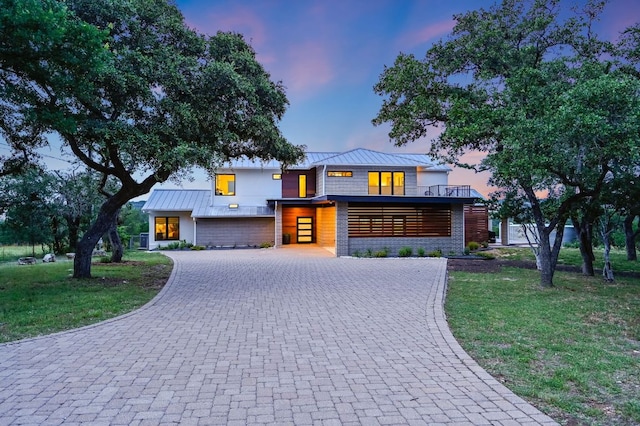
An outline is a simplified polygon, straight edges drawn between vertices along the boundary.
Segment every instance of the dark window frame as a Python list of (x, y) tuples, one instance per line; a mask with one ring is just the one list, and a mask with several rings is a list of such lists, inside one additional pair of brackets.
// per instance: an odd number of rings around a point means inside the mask
[[(154, 233), (156, 241), (176, 241), (180, 240), (180, 216), (156, 216), (154, 219)], [(170, 225), (174, 225), (177, 224), (176, 237), (170, 239)], [(158, 225), (164, 225), (164, 231), (158, 233)], [(170, 223), (170, 219), (177, 219), (176, 223)], [(164, 221), (164, 223), (159, 223), (159, 219)]]
[[(368, 195), (406, 195), (406, 173), (403, 171), (369, 171), (367, 175), (368, 181)], [(392, 174), (391, 175), (391, 179), (390, 194), (383, 194), (383, 188), (388, 188), (383, 185), (383, 175), (388, 173)], [(394, 184), (396, 175), (402, 175), (402, 179), (403, 183), (402, 188), (402, 194), (396, 194), (395, 186)], [(371, 174), (377, 174), (377, 192), (372, 192), (371, 180)]]

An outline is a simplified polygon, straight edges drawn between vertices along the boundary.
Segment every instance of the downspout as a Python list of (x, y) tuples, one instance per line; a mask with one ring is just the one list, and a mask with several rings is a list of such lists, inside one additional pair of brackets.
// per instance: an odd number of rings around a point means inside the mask
[(323, 174), (322, 195), (325, 196), (326, 196), (326, 170), (327, 166), (325, 163), (323, 166)]
[(193, 221), (194, 225), (193, 242), (194, 245), (197, 245), (197, 220), (194, 216)]

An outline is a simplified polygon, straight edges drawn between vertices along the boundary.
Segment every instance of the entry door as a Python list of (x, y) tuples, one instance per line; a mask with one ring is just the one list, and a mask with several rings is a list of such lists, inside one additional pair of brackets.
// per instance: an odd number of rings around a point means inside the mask
[(297, 217), (297, 243), (313, 243), (313, 217)]

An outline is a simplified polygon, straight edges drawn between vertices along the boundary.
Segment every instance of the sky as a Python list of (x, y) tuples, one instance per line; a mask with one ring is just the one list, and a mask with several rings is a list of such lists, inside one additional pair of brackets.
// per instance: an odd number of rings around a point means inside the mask
[[(453, 15), (480, 8), (489, 8), (495, 1), (477, 0), (181, 0), (175, 0), (188, 25), (202, 33), (213, 35), (218, 31), (241, 32), (257, 53), (257, 58), (275, 81), (283, 81), (290, 104), (280, 126), (283, 134), (292, 144), (305, 145), (309, 151), (345, 151), (356, 148), (365, 148), (385, 152), (403, 152), (426, 153), (429, 148), (429, 142), (437, 133), (401, 148), (395, 147), (388, 137), (389, 125), (373, 126), (371, 121), (378, 113), (383, 99), (374, 93), (373, 88), (385, 66), (391, 66), (399, 53), (412, 53), (421, 58), (433, 43), (447, 37), (454, 25)], [(622, 29), (640, 20), (640, 0), (611, 0), (596, 26), (596, 32), (604, 38), (615, 40)], [(488, 176), (461, 169), (454, 169), (449, 176), (449, 184), (470, 184), (486, 196), (490, 191), (486, 186)], [(205, 188), (209, 185), (197, 174), (194, 182), (183, 182), (182, 187)], [(586, 0), (560, 0), (563, 7), (575, 4), (584, 4)], [(155, 187), (177, 187), (172, 182)]]

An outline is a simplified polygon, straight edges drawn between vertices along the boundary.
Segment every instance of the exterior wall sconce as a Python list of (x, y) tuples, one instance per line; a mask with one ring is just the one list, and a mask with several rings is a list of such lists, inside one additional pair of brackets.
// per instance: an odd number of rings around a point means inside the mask
[(228, 205), (228, 208), (231, 209), (237, 209), (239, 206), (240, 205), (236, 203), (232, 203)]

